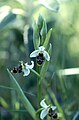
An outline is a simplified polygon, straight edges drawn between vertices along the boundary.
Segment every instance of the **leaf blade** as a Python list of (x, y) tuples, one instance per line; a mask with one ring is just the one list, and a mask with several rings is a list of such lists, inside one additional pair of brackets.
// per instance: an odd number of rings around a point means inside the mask
[(45, 41), (43, 45), (47, 50), (47, 48), (50, 38), (52, 31), (52, 27), (48, 32), (46, 36), (46, 37)]
[(11, 80), (13, 81), (13, 85), (17, 92), (24, 106), (27, 110), (34, 120), (35, 120), (35, 112), (36, 114), (35, 110), (28, 99), (27, 99), (22, 90), (18, 83), (14, 77), (9, 70), (8, 68), (7, 70)]

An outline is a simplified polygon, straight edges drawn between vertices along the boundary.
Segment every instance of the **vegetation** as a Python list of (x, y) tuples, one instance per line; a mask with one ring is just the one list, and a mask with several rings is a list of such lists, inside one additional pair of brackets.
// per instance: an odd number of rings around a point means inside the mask
[[(79, 16), (78, 12), (79, 8), (79, 4), (78, 0), (50, 0), (50, 2), (47, 0), (18, 0), (0, 0), (0, 57), (0, 120), (24, 120), (26, 119), (31, 120), (36, 119), (40, 120), (41, 108), (40, 103), (45, 97), (47, 105), (56, 106), (56, 111), (59, 116), (58, 119), (61, 120), (79, 120), (79, 67), (78, 69), (79, 63), (79, 39), (78, 41), (79, 35)], [(39, 49), (39, 46), (44, 46), (46, 50), (50, 56), (50, 61), (45, 60), (41, 67), (37, 63), (36, 58), (30, 58), (30, 54), (35, 50)], [(34, 68), (30, 70), (30, 74), (27, 76), (23, 76), (23, 73), (18, 74), (11, 73), (11, 70), (20, 63), (19, 61), (30, 64), (31, 61), (34, 61)], [(51, 119), (48, 115), (45, 119), (49, 120)]]

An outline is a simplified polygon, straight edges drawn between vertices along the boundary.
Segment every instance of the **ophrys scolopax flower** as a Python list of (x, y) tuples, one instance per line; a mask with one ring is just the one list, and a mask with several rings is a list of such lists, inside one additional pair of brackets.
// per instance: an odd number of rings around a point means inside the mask
[(30, 57), (36, 57), (37, 63), (40, 65), (44, 62), (45, 58), (48, 62), (50, 59), (50, 57), (47, 51), (45, 51), (45, 47), (41, 46), (38, 48), (38, 50), (33, 51), (30, 55)]
[(47, 105), (45, 102), (45, 99), (43, 99), (40, 103), (41, 107), (42, 105), (42, 110), (40, 116), (41, 119), (44, 119), (48, 114), (51, 118), (55, 118), (53, 119), (57, 118), (57, 113), (55, 112), (56, 106)]

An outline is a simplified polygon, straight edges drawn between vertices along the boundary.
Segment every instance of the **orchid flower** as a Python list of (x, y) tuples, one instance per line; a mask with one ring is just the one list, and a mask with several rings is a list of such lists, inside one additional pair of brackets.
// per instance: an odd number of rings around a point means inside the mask
[(41, 110), (40, 118), (43, 120), (45, 116), (46, 117), (49, 113), (50, 108), (52, 108), (53, 112), (56, 108), (56, 106), (47, 105), (45, 102), (45, 99), (43, 99), (40, 103), (40, 104), (42, 107), (42, 112)]
[(50, 57), (47, 51), (45, 51), (45, 47), (41, 46), (38, 48), (38, 50), (33, 51), (30, 55), (30, 57), (37, 57), (37, 62), (40, 63), (44, 63), (42, 62), (46, 59), (48, 62), (50, 59)]

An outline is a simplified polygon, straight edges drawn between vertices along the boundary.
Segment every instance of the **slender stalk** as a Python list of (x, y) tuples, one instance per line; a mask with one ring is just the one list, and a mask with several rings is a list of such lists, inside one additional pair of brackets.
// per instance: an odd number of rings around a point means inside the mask
[[(37, 80), (38, 92), (38, 110), (40, 107), (41, 95), (41, 83), (40, 70), (40, 66), (37, 65), (37, 71), (39, 72), (37, 72), (33, 69), (30, 70), (33, 72), (36, 76), (37, 74)], [(39, 112), (40, 110), (36, 112), (36, 120), (39, 120), (40, 116)]]
[(41, 82), (40, 73), (40, 66), (37, 65), (37, 71), (39, 72), (37, 72), (33, 69), (30, 70), (39, 77), (38, 78), (37, 80), (38, 80), (37, 84), (38, 82), (38, 107), (40, 107), (41, 95), (41, 84), (40, 80)]
[[(40, 78), (36, 79), (39, 81), (37, 81), (38, 87), (38, 109), (40, 107), (41, 95), (41, 85)], [(37, 70), (40, 75), (40, 66), (37, 65)]]
[(39, 72), (36, 72), (33, 68), (31, 71), (38, 76), (38, 80), (37, 78), (38, 82), (37, 80), (38, 88), (38, 109), (40, 107), (41, 95), (41, 84), (40, 80), (41, 82), (40, 73), (40, 66), (37, 65), (37, 71)]
[(41, 95), (41, 82), (40, 84), (38, 79), (38, 107), (40, 107)]

